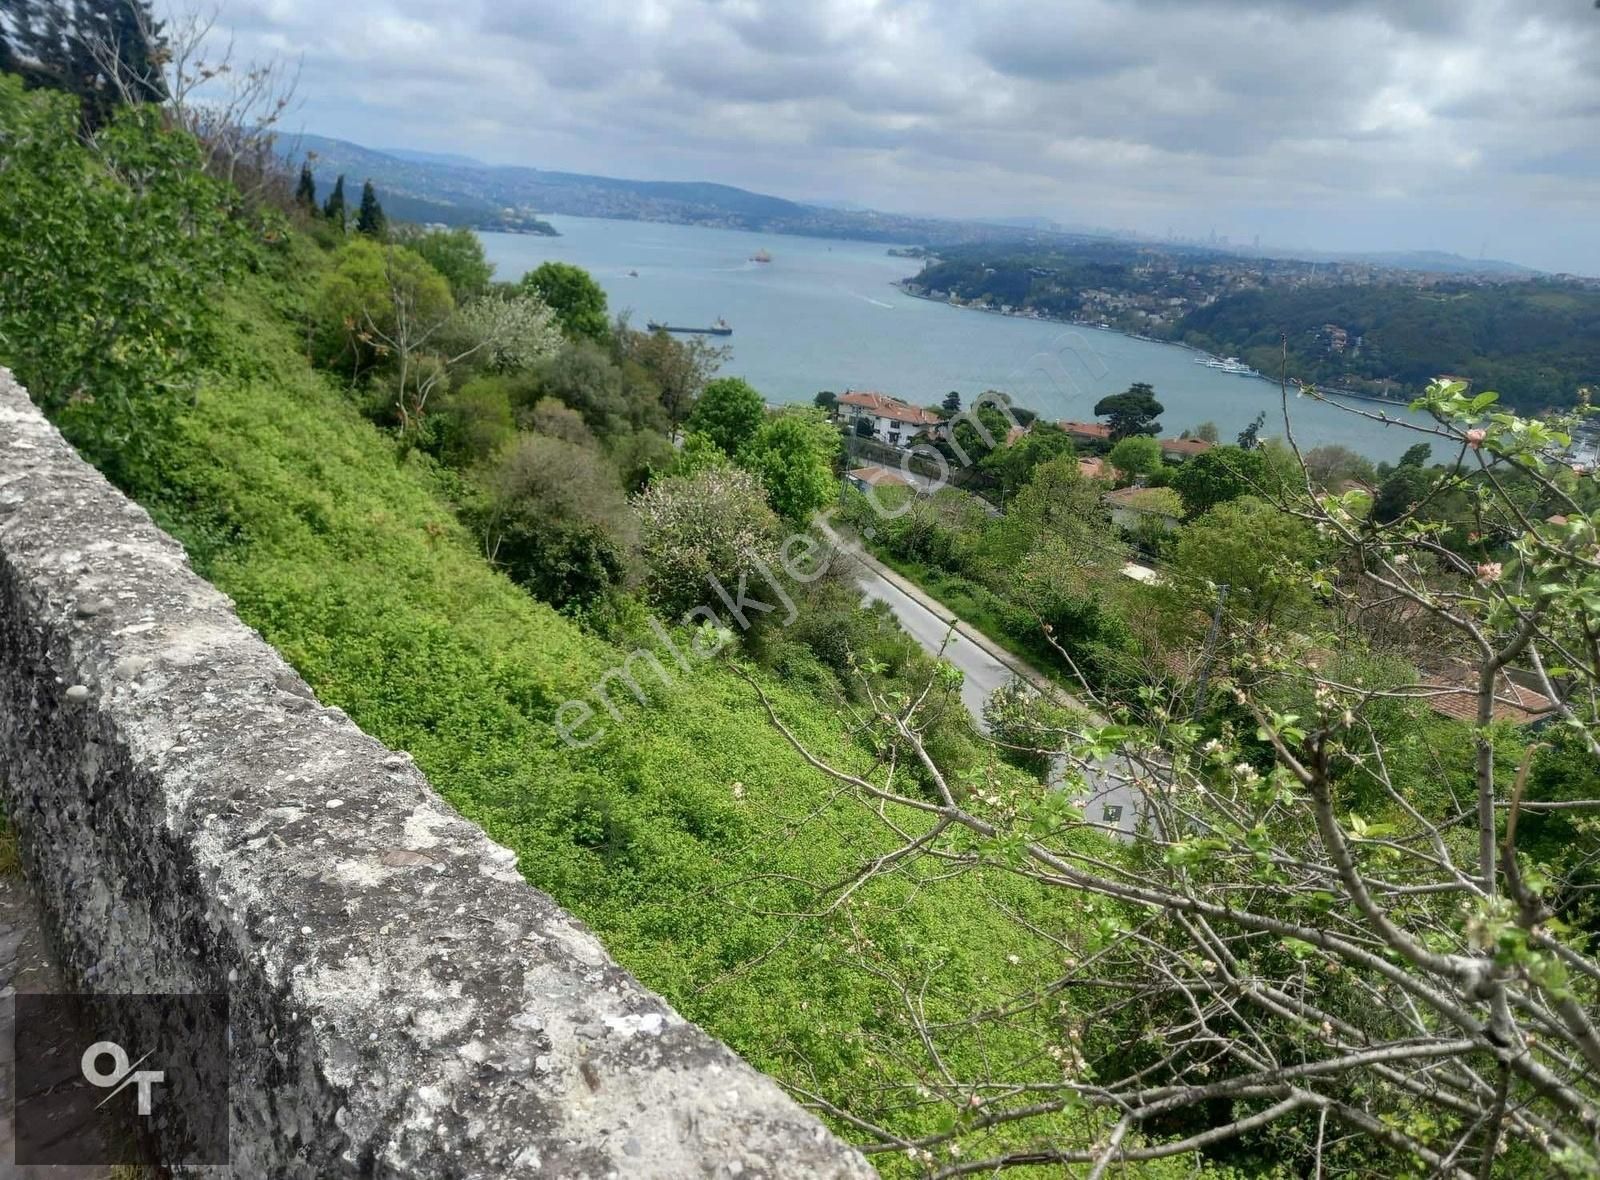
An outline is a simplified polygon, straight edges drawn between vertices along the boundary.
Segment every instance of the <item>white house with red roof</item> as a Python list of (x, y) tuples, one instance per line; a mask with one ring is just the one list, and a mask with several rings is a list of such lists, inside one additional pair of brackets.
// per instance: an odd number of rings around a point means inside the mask
[(853, 429), (862, 421), (870, 423), (872, 437), (891, 446), (906, 446), (919, 435), (937, 425), (942, 419), (934, 412), (879, 392), (850, 389), (836, 400), (844, 421)]

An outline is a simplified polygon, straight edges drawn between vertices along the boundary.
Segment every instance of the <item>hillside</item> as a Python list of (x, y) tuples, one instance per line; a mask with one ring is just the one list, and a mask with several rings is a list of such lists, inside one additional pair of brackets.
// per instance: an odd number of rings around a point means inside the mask
[(909, 216), (841, 205), (810, 205), (719, 183), (639, 180), (510, 166), (489, 166), (460, 156), (412, 151), (382, 152), (344, 141), (309, 134), (282, 140), (280, 150), (295, 166), (310, 153), (321, 183), (331, 183), (333, 174), (343, 173), (353, 180), (373, 179), (387, 208), (410, 210), (414, 218), (491, 229), (506, 228), (507, 219), (528, 219), (538, 213), (636, 220), (907, 244), (987, 242), (1017, 238), (1018, 229), (1001, 224)]
[(1457, 283), (1423, 287), (1397, 284), (1261, 290), (1237, 293), (1189, 313), (1173, 327), (1173, 336), (1213, 352), (1241, 355), (1262, 371), (1276, 371), (1283, 338), (1287, 338), (1290, 375), (1325, 385), (1414, 392), (1442, 372), (1467, 377), (1477, 389), (1497, 389), (1508, 403), (1527, 410), (1573, 406), (1580, 387), (1600, 382), (1600, 290), (1552, 280), (1492, 285)]

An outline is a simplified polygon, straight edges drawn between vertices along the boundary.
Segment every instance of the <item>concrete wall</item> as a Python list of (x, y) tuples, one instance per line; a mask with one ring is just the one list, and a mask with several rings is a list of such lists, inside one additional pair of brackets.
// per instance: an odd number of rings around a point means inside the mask
[(192, 573), (180, 547), (77, 457), (0, 369), (0, 786), (70, 979), (93, 992), (227, 991), (232, 1006), (232, 1171), (239, 1176), (531, 1177), (536, 1176), (868, 1177), (872, 1170), (780, 1090), (619, 968), (587, 929), (519, 877), (513, 857), (439, 799), (409, 758), (364, 735), (340, 710), (322, 707), (299, 676), (233, 613), (229, 599)]

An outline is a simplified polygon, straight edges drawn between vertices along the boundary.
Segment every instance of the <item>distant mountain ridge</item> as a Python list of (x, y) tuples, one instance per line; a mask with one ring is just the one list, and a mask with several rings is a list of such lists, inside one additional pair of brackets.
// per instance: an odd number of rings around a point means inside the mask
[[(372, 180), (391, 215), (410, 220), (525, 232), (553, 232), (537, 215), (550, 214), (653, 221), (788, 234), (845, 238), (938, 248), (968, 244), (1077, 243), (1117, 240), (1136, 247), (1172, 254), (1241, 256), (1243, 252), (1110, 235), (1039, 217), (948, 219), (905, 215), (868, 209), (847, 201), (808, 204), (715, 182), (639, 180), (484, 163), (465, 155), (401, 149), (376, 150), (347, 141), (307, 134), (283, 142), (283, 155), (296, 165), (309, 154), (323, 184), (342, 172), (350, 181)], [(1372, 253), (1283, 250), (1262, 251), (1261, 255), (1281, 258), (1360, 262), (1431, 273), (1531, 276), (1541, 273), (1517, 264), (1496, 260), (1474, 260), (1438, 251)]]
[(402, 154), (378, 151), (345, 141), (307, 134), (284, 144), (284, 155), (296, 163), (310, 155), (314, 170), (327, 178), (342, 172), (350, 181), (371, 179), (387, 207), (400, 216), (492, 229), (547, 213), (657, 221), (792, 234), (920, 244), (991, 240), (1008, 234), (995, 226), (808, 205), (715, 182), (637, 180), (513, 166), (489, 166), (462, 156), (406, 151)]

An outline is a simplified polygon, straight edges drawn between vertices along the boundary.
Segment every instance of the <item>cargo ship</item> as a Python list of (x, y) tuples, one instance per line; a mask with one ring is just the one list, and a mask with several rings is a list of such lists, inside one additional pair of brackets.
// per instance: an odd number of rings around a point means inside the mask
[(725, 319), (719, 317), (712, 326), (702, 327), (676, 326), (655, 321), (647, 321), (647, 327), (650, 332), (661, 331), (672, 333), (693, 334), (704, 334), (720, 336), (730, 336), (734, 330), (727, 323)]

